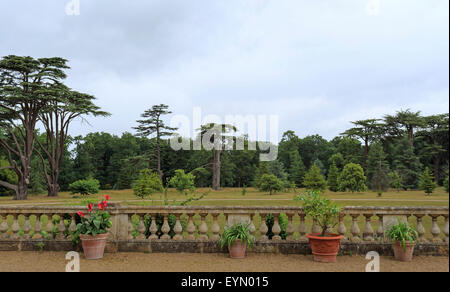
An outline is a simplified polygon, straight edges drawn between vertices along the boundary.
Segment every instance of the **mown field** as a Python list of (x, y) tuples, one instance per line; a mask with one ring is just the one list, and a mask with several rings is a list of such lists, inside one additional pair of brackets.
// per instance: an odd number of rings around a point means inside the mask
[[(354, 193), (340, 192), (336, 193), (327, 191), (323, 195), (329, 198), (342, 206), (449, 206), (449, 196), (443, 188), (437, 188), (434, 193), (428, 196), (422, 191), (402, 191), (398, 192), (394, 190), (385, 193), (379, 198), (376, 193), (369, 191), (361, 193)], [(296, 192), (278, 193), (271, 196), (267, 193), (264, 193), (252, 188), (248, 188), (244, 196), (241, 188), (226, 188), (219, 191), (211, 191), (206, 188), (200, 188), (195, 191), (195, 197), (207, 192), (207, 194), (201, 201), (193, 201), (188, 205), (223, 206), (294, 206), (299, 204), (293, 200), (295, 195), (306, 191), (303, 189), (297, 189)], [(134, 195), (132, 190), (103, 190), (99, 194), (87, 196), (73, 195), (69, 193), (65, 192), (60, 193), (58, 198), (52, 198), (48, 197), (44, 194), (40, 195), (30, 195), (27, 201), (13, 201), (11, 197), (0, 197), (0, 205), (14, 204), (12, 205), (27, 204), (78, 205), (84, 205), (87, 200), (100, 200), (104, 194), (109, 194), (113, 201), (131, 205), (163, 205), (163, 194), (156, 193), (152, 197), (144, 199), (139, 198)], [(172, 188), (168, 193), (169, 202), (172, 204), (186, 200), (186, 196), (177, 192)]]

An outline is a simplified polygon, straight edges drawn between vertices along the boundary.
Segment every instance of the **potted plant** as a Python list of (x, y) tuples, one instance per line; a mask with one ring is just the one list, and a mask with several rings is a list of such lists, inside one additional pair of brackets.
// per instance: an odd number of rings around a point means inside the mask
[(220, 248), (223, 248), (225, 245), (228, 246), (230, 257), (234, 259), (240, 259), (245, 258), (246, 249), (254, 244), (255, 240), (249, 228), (249, 224), (238, 223), (230, 227), (225, 229), (219, 241)]
[(399, 222), (398, 224), (394, 225), (388, 229), (385, 233), (387, 237), (391, 239), (393, 246), (395, 259), (399, 261), (403, 261), (408, 262), (412, 260), (415, 245), (415, 241), (418, 236), (418, 232), (414, 229), (409, 226), (406, 222)]
[(340, 245), (343, 236), (337, 234), (327, 233), (327, 230), (336, 226), (340, 212), (340, 208), (329, 200), (320, 196), (319, 191), (307, 191), (307, 193), (296, 196), (294, 200), (303, 202), (303, 208), (306, 215), (311, 217), (321, 228), (321, 233), (309, 234), (307, 235), (315, 261), (331, 263), (336, 262), (336, 259)]
[(110, 219), (110, 214), (105, 210), (110, 199), (110, 195), (105, 195), (105, 200), (100, 201), (94, 211), (93, 204), (88, 204), (88, 211), (89, 213), (86, 217), (83, 212), (79, 211), (77, 214), (81, 217), (81, 223), (77, 224), (76, 229), (74, 233), (74, 237), (79, 237), (81, 240), (85, 258), (90, 260), (102, 258), (106, 244), (106, 240), (108, 236), (108, 229), (112, 227), (112, 222)]

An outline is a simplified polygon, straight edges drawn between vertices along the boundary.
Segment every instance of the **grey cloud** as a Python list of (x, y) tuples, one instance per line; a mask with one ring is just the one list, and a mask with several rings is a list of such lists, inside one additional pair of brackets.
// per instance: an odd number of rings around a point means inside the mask
[(378, 117), (402, 108), (421, 110), (426, 114), (443, 112), (448, 110), (449, 47), (448, 0), (427, 1), (415, 0), (381, 1), (380, 16), (369, 16), (365, 11), (365, 0), (323, 0), (319, 1), (295, 0), (146, 0), (81, 0), (81, 16), (68, 16), (64, 14), (65, 4), (70, 0), (0, 0), (0, 56), (10, 54), (39, 56), (61, 56), (69, 59), (72, 69), (67, 83), (74, 88), (96, 95), (100, 105), (113, 114), (112, 118), (91, 120), (92, 127), (75, 123), (72, 129), (73, 134), (84, 134), (91, 131), (107, 131), (119, 134), (124, 131), (130, 131), (143, 109), (158, 103), (168, 103), (175, 113), (191, 115), (193, 106), (201, 106), (206, 114), (280, 114), (280, 132), (291, 129), (302, 135), (318, 133), (330, 139), (350, 125), (349, 121), (369, 117)]

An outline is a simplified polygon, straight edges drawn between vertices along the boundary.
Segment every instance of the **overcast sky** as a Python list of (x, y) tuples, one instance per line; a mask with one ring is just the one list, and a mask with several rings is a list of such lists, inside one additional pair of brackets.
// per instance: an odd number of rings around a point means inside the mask
[[(407, 108), (429, 114), (449, 112), (449, 0), (163, 0), (80, 0), (80, 16), (66, 15), (66, 5), (71, 0), (0, 0), (0, 56), (12, 54), (39, 57), (59, 56), (69, 59), (71, 68), (67, 84), (74, 89), (95, 95), (100, 106), (113, 115), (109, 118), (89, 119), (91, 125), (75, 122), (71, 129), (72, 136), (100, 130), (120, 135), (124, 131), (133, 132), (132, 128), (142, 112), (153, 105), (161, 103), (168, 104), (174, 113), (191, 116), (194, 105), (201, 107), (204, 114), (216, 114), (222, 116), (229, 114), (278, 114), (280, 119), (280, 133), (293, 129), (300, 137), (318, 133), (329, 140), (351, 126), (350, 121), (369, 118), (376, 118)], [(379, 7), (367, 5), (369, 1), (381, 3)]]

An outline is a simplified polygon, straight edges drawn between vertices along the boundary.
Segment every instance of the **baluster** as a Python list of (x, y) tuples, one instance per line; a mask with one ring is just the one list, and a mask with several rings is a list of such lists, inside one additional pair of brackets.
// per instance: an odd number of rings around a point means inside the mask
[(135, 227), (133, 221), (133, 214), (128, 214), (128, 240), (132, 240), (135, 239)]
[(50, 214), (48, 215), (47, 216), (48, 220), (47, 224), (45, 228), (45, 230), (49, 239), (53, 239), (53, 231), (54, 227), (53, 220), (53, 216), (54, 215)]
[(256, 228), (253, 222), (255, 215), (255, 213), (249, 215), (250, 220), (249, 225), (250, 223), (249, 227), (249, 230), (252, 235), (256, 238)]
[(35, 214), (36, 218), (36, 222), (34, 228), (34, 234), (32, 238), (35, 239), (40, 239), (42, 238), (41, 231), (42, 231), (41, 216), (43, 214), (37, 213), (39, 214)]
[(346, 233), (347, 231), (346, 227), (344, 223), (345, 214), (344, 213), (340, 213), (339, 216), (339, 222), (338, 226), (337, 231), (339, 235), (344, 236), (343, 241), (347, 241)]
[(377, 237), (379, 241), (384, 241), (384, 234), (383, 219), (383, 215), (381, 214), (377, 214), (379, 224), (376, 232)]
[(29, 219), (30, 214), (23, 214), (25, 218), (25, 222), (22, 229), (24, 233), (24, 237), (25, 239), (29, 239), (31, 236), (30, 237), (31, 225)]
[[(175, 234), (173, 238), (175, 240), (181, 240), (183, 239), (182, 232), (183, 231), (182, 226), (180, 220), (180, 218), (181, 214), (175, 214), (176, 219), (176, 223), (174, 227), (174, 230)], [(217, 219), (216, 217), (215, 219)], [(220, 227), (219, 228), (220, 230)]]
[(195, 236), (196, 227), (193, 221), (193, 218), (194, 214), (188, 214), (189, 218), (187, 227), (186, 229), (188, 233), (187, 240), (194, 240), (196, 239)]
[(12, 214), (13, 218), (13, 225), (12, 223), (11, 229), (12, 233), (13, 233), (11, 237), (12, 239), (16, 239), (20, 238), (19, 234), (20, 228), (20, 226), (18, 222), (18, 218), (19, 214)]
[(448, 244), (449, 244), (449, 216), (450, 215), (447, 214), (443, 215), (445, 219), (445, 223), (444, 225), (443, 232), (445, 236), (444, 242)]
[(431, 234), (433, 235), (432, 242), (438, 243), (443, 241), (439, 238), (439, 236), (441, 232), (437, 222), (437, 220), (440, 215), (431, 215), (432, 219), (432, 223)]
[(137, 227), (138, 234), (137, 239), (140, 240), (145, 240), (146, 238), (145, 231), (146, 231), (144, 222), (144, 218), (145, 214), (138, 214), (139, 218), (138, 229)]
[(280, 214), (275, 213), (274, 215), (273, 213), (274, 223), (272, 229), (273, 234), (272, 240), (279, 241), (277, 240), (282, 240), (281, 235), (280, 237), (281, 229), (281, 228), (279, 224), (279, 218)]
[(57, 227), (58, 233), (56, 238), (60, 240), (66, 239), (64, 233), (66, 229), (66, 227), (64, 223), (64, 214), (59, 214), (60, 219)]
[(425, 238), (426, 231), (424, 227), (422, 221), (422, 217), (425, 215), (415, 215), (417, 219), (417, 227), (418, 237), (417, 241), (421, 243), (425, 243), (429, 241)]
[(372, 241), (374, 240), (373, 235), (374, 235), (374, 231), (371, 225), (371, 216), (372, 218), (373, 214), (365, 214), (363, 215), (365, 218), (366, 222), (363, 234), (363, 237), (365, 241)]
[(169, 236), (170, 228), (170, 227), (168, 223), (168, 215), (166, 214), (164, 215), (163, 224), (161, 230), (163, 234), (160, 239), (167, 240), (171, 239), (170, 234)]
[(69, 229), (68, 229), (71, 234), (75, 232), (76, 228), (76, 223), (75, 214), (71, 214), (71, 221), (69, 227)]
[(208, 240), (207, 231), (208, 231), (208, 227), (205, 220), (207, 215), (206, 213), (202, 213), (200, 214), (201, 218), (201, 223), (199, 227), (199, 234), (200, 232), (199, 239), (202, 240)]
[(267, 233), (268, 231), (268, 226), (266, 224), (266, 218), (267, 214), (262, 213), (260, 214), (261, 218), (261, 224), (259, 229), (260, 233), (260, 236), (258, 240), (263, 241), (267, 241), (268, 239)]
[(357, 222), (357, 220), (359, 216), (358, 214), (351, 214), (352, 220), (353, 221), (351, 231), (353, 237), (352, 237), (351, 241), (354, 242), (361, 242), (360, 233), (361, 232)]
[(300, 221), (299, 228), (298, 226), (299, 234), (299, 240), (303, 242), (304, 242), (308, 241), (307, 236), (306, 238), (307, 228), (305, 221), (305, 219), (306, 215), (303, 213), (299, 213)]
[(286, 231), (287, 235), (286, 240), (295, 240), (294, 235), (295, 230), (293, 222), (293, 213), (287, 213), (288, 220), (288, 224), (286, 228)]
[(7, 222), (7, 215), (3, 216), (4, 215), (0, 215), (0, 218), (2, 222), (0, 225), (0, 238), (8, 238), (8, 236), (7, 232), (9, 228), (9, 226)]
[(150, 227), (149, 229), (151, 234), (149, 238), (151, 240), (158, 240), (159, 238), (158, 233), (157, 235), (158, 229), (156, 222), (156, 213), (155, 215), (151, 215), (151, 222)]
[(211, 240), (217, 241), (220, 240), (219, 231), (220, 233), (220, 225), (218, 223), (218, 218), (219, 214), (212, 214), (213, 218), (213, 223), (211, 227), (211, 231), (213, 235), (211, 236)]

